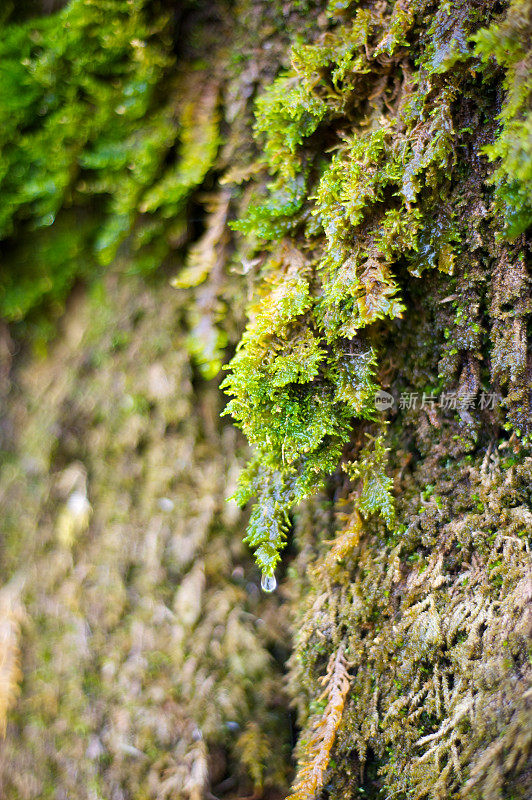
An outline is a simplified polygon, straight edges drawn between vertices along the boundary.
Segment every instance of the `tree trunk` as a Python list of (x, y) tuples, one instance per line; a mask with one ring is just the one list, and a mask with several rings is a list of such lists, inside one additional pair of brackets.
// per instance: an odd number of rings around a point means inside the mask
[(11, 83), (21, 80), (16, 48), (27, 47), (23, 88), (31, 102), (2, 112), (10, 131), (0, 143), (5, 212), (0, 220), (7, 274), (0, 293), (2, 402), (0, 654), (0, 722), (7, 721), (0, 753), (0, 795), (7, 798), (106, 798), (118, 800), (254, 797), (526, 800), (532, 796), (531, 674), (532, 392), (530, 226), (531, 208), (530, 1), (266, 2), (156, 4), (71, 3), (44, 23), (9, 23), (2, 34)]

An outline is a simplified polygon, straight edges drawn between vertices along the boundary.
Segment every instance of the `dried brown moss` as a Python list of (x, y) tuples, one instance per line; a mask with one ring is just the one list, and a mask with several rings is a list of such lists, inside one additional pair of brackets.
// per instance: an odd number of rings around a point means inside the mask
[[(77, 297), (68, 312), (60, 339), (44, 362), (31, 361), (17, 372), (11, 408), (17, 452), (3, 471), (1, 486), (4, 508), (3, 543), (9, 567), (23, 586), (25, 614), (21, 635), (22, 694), (10, 719), (6, 740), (0, 746), (1, 796), (22, 799), (68, 796), (195, 798), (229, 778), (243, 787), (279, 785), (284, 779), (288, 755), (286, 736), (289, 729), (272, 648), (283, 651), (283, 619), (271, 601), (265, 606), (259, 591), (259, 579), (240, 540), (244, 519), (234, 504), (228, 503), (245, 451), (232, 426), (219, 423), (220, 397), (216, 383), (204, 384), (191, 367), (182, 331), (183, 307), (177, 291), (168, 291), (166, 282), (146, 288), (138, 279), (114, 277), (89, 298)], [(11, 699), (16, 642), (2, 641), (2, 708)], [(9, 619), (2, 611), (2, 631), (10, 624)]]

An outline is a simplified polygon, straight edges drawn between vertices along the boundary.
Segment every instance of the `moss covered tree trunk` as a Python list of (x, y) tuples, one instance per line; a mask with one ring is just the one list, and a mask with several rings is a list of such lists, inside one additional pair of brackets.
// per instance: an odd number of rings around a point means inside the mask
[(0, 235), (4, 266), (0, 295), (1, 449), (0, 721), (7, 729), (0, 747), (0, 795), (11, 800), (62, 798), (118, 800), (228, 798), (463, 800), (526, 800), (532, 796), (531, 634), (532, 422), (530, 225), (532, 211), (531, 10), (530, 1), (439, 0), (173, 3), (115, 0), (74, 1), (44, 17), (31, 6), (7, 9), (0, 38), (0, 86)]

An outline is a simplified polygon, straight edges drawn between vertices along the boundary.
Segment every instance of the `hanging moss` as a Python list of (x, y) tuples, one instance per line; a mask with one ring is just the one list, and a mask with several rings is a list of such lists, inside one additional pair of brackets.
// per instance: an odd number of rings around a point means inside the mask
[[(262, 266), (264, 278), (224, 388), (235, 398), (227, 406), (257, 451), (257, 458), (243, 478), (239, 501), (246, 502), (255, 492), (259, 500), (252, 514), (248, 540), (257, 550), (257, 560), (264, 572), (272, 573), (283, 545), (289, 508), (318, 489), (349, 439), (354, 419), (375, 419), (375, 367), (385, 355), (384, 331), (406, 311), (396, 270), (406, 268), (414, 280), (432, 266), (451, 276), (475, 225), (479, 242), (517, 233), (526, 223), (526, 208), (519, 200), (519, 223), (508, 199), (503, 213), (501, 202), (519, 187), (523, 197), (530, 189), (526, 171), (508, 167), (510, 127), (523, 150), (523, 170), (528, 162), (525, 112), (528, 84), (517, 78), (516, 65), (523, 52), (523, 6), (514, 3), (503, 23), (491, 22), (490, 4), (464, 4), (452, 11), (447, 3), (439, 4), (426, 25), (429, 3), (417, 2), (405, 7), (399, 2), (389, 14), (382, 3), (346, 10), (329, 5), (330, 24), (314, 43), (293, 45), (291, 70), (280, 76), (256, 103), (256, 134), (264, 140), (263, 162), (273, 178), (266, 203), (251, 202), (247, 216), (233, 227), (254, 237), (271, 253)], [(528, 390), (522, 381), (527, 345), (523, 347), (520, 387), (508, 396), (509, 420), (521, 419), (520, 432), (530, 432)], [(494, 173), (484, 161), (478, 175), (480, 151), (502, 160)], [(497, 380), (497, 360), (508, 366), (509, 352), (492, 356), (491, 380)], [(485, 205), (471, 209), (472, 180), (476, 177), (475, 189)], [(497, 91), (502, 77), (507, 94), (503, 113)], [(493, 121), (486, 132), (480, 121), (502, 119), (500, 129)], [(516, 42), (512, 55), (507, 54), (506, 37)], [(284, 371), (291, 358), (297, 363), (297, 372)], [(491, 212), (488, 186), (500, 183), (492, 194)], [(490, 50), (503, 70), (494, 69)], [(501, 243), (499, 259), (509, 248)], [(511, 170), (513, 183), (503, 179)], [(376, 322), (386, 321), (377, 334)]]
[[(228, 407), (257, 453), (243, 476), (236, 497), (242, 504), (255, 496), (247, 538), (264, 573), (271, 574), (293, 527), (298, 538), (299, 568), (290, 575), (300, 588), (293, 603), (296, 648), (291, 661), (291, 687), (302, 727), (293, 797), (524, 798), (530, 793), (529, 605), (530, 457), (532, 362), (530, 347), (530, 278), (527, 267), (530, 182), (529, 103), (530, 5), (517, 2), (506, 5), (409, 3), (331, 4), (308, 44), (294, 43), (290, 66), (257, 101), (255, 130), (263, 149), (257, 167), (267, 168), (247, 198), (249, 211), (233, 226), (253, 241), (260, 273), (245, 332), (224, 385), (233, 397)], [(393, 407), (387, 428), (374, 399), (379, 386), (390, 392)], [(330, 669), (340, 651), (348, 666), (339, 692)], [(322, 486), (327, 493), (305, 503)]]

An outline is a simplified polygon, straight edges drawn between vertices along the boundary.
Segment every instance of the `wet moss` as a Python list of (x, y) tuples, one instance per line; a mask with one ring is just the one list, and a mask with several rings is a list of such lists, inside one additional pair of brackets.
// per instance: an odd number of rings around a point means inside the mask
[[(528, 573), (532, 514), (530, 445), (532, 367), (530, 340), (528, 118), (529, 3), (427, 2), (242, 3), (237, 4), (240, 23), (227, 26), (224, 6), (214, 22), (196, 3), (197, 43), (219, 41), (192, 70), (189, 50), (169, 83), (171, 98), (145, 114), (139, 136), (120, 135), (116, 147), (92, 146), (85, 169), (100, 176), (110, 201), (101, 252), (106, 263), (123, 243), (106, 284), (96, 283), (88, 307), (101, 311), (81, 333), (66, 329), (56, 359), (21, 372), (24, 400), (5, 429), (24, 431), (5, 470), (7, 578), (34, 552), (32, 577), (23, 596), (31, 620), (21, 639), (25, 685), (3, 752), (5, 786), (14, 797), (54, 796), (55, 787), (82, 797), (116, 790), (135, 798), (227, 786), (238, 770), (247, 770), (258, 792), (282, 785), (289, 761), (276, 744), (287, 727), (271, 652), (284, 659), (286, 630), (278, 627), (278, 600), (261, 600), (241, 540), (245, 517), (223, 501), (230, 491), (242, 505), (254, 499), (246, 537), (267, 576), (277, 567), (292, 619), (294, 647), (288, 684), (301, 731), (293, 797), (524, 798), (530, 793)], [(226, 420), (220, 423), (221, 400), (213, 379), (232, 355), (225, 383), (231, 413), (255, 450), (236, 485), (245, 450)], [(129, 273), (165, 262), (174, 290), (114, 275), (115, 268)], [(93, 514), (68, 523), (69, 480), (91, 502)], [(130, 143), (139, 158), (132, 175), (123, 158)], [(379, 388), (392, 398), (388, 412), (375, 404)], [(256, 93), (254, 141), (250, 110)]]
[[(502, 214), (499, 194), (490, 189), (505, 171), (502, 160), (495, 174), (482, 153), (501, 158), (507, 134), (495, 121), (509, 116), (520, 126), (527, 91), (521, 81), (519, 101), (512, 101), (508, 89), (524, 46), (518, 43), (524, 19), (520, 3), (510, 5), (506, 17), (493, 18), (491, 4), (431, 5), (422, 1), (389, 9), (382, 4), (349, 5), (349, 13), (330, 5), (328, 25), (309, 43), (292, 45), (292, 64), (256, 102), (256, 133), (263, 145), (261, 162), (271, 174), (267, 202), (250, 201), (249, 212), (233, 227), (255, 238), (264, 276), (249, 312), (250, 320), (224, 385), (233, 398), (227, 407), (257, 450), (257, 461), (243, 477), (239, 500), (246, 503), (254, 492), (260, 499), (254, 509), (248, 539), (257, 550), (257, 561), (265, 572), (272, 573), (284, 542), (287, 516), (292, 505), (317, 490), (350, 438), (354, 420), (376, 419), (375, 396), (379, 358), (385, 359), (394, 323), (409, 312), (403, 298), (430, 267), (459, 279), (447, 289), (455, 312), (441, 356), (441, 370), (436, 383), (440, 393), (455, 387), (460, 397), (480, 394), (480, 361), (490, 365), (484, 378), (493, 392), (502, 392), (508, 430), (530, 433), (530, 369), (525, 330), (530, 308), (529, 283), (519, 264), (524, 264), (524, 242), (503, 243), (513, 223)], [(299, 355), (295, 380), (280, 387), (277, 376), (302, 335), (312, 345), (314, 356), (307, 361)], [(491, 301), (491, 320), (484, 319), (489, 290), (506, 298), (497, 309)], [(500, 114), (501, 87), (511, 108)], [(461, 435), (475, 442), (473, 422)], [(516, 43), (506, 57), (505, 37)], [(513, 327), (502, 321), (505, 314), (515, 320)], [(502, 261), (512, 264), (502, 277)], [(526, 135), (518, 139), (526, 151)], [(529, 184), (523, 172), (523, 192)], [(500, 50), (492, 43), (499, 36)]]

